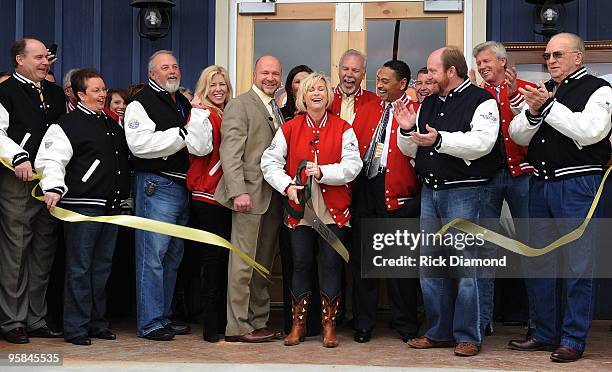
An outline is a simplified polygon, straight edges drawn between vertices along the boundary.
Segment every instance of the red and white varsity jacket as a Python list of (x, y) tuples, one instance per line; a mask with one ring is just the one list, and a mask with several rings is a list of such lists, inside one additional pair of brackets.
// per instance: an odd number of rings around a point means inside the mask
[[(510, 137), (508, 128), (515, 115), (512, 108), (517, 108), (519, 113), (525, 97), (517, 90), (510, 98), (508, 95), (508, 87), (505, 82), (500, 85), (500, 90), (498, 104), (500, 115), (501, 128), (504, 142), (506, 161), (508, 165), (510, 173), (514, 177), (527, 173), (532, 173), (535, 169), (528, 163), (527, 156), (528, 147), (521, 146), (515, 143)], [(493, 98), (497, 100), (497, 94), (494, 86), (485, 82), (480, 85), (492, 94)], [(529, 85), (535, 87), (535, 84), (525, 81), (517, 79), (517, 84), (518, 88), (524, 88)]]
[(218, 183), (223, 173), (221, 166), (219, 151), (221, 140), (221, 127), (222, 117), (215, 108), (207, 107), (210, 112), (209, 120), (212, 126), (212, 138), (213, 148), (212, 152), (205, 156), (196, 156), (190, 155), (190, 164), (186, 178), (186, 186), (190, 190), (193, 199), (215, 205), (221, 205), (214, 198), (214, 194)]
[[(314, 163), (316, 154), (322, 177), (317, 181), (319, 185), (325, 205), (335, 223), (341, 228), (350, 220), (351, 188), (349, 183), (355, 179), (361, 170), (362, 166), (362, 161), (359, 155), (357, 139), (351, 125), (337, 116), (326, 113), (318, 125), (314, 121), (308, 114), (300, 115), (282, 125), (276, 133), (272, 143), (264, 152), (261, 159), (261, 168), (265, 179), (274, 189), (286, 196), (286, 188), (296, 180), (298, 168), (303, 159)], [(300, 221), (292, 216), (288, 216), (288, 225), (294, 229)], [(296, 212), (304, 209), (289, 200), (290, 205)], [(304, 173), (299, 177), (305, 182)]]
[[(379, 102), (380, 98), (374, 93), (363, 89), (360, 86), (354, 94), (354, 110), (355, 114), (363, 107), (370, 102), (375, 101)], [(331, 113), (339, 117), (341, 112), (342, 96), (342, 91), (338, 85), (334, 90), (334, 98), (332, 104), (329, 109)]]
[[(402, 207), (406, 199), (414, 196), (418, 193), (419, 187), (419, 182), (413, 165), (412, 158), (404, 155), (399, 149), (397, 143), (397, 132), (400, 127), (394, 117), (391, 124), (391, 136), (390, 134), (386, 165), (385, 186), (385, 198), (387, 211), (391, 211)], [(383, 101), (378, 102), (373, 102), (365, 106), (356, 116), (353, 125), (359, 144), (360, 155), (362, 159), (366, 152), (382, 116), (387, 103)], [(418, 110), (418, 103), (411, 101), (409, 96), (405, 94), (400, 98), (408, 108), (411, 104), (416, 112)]]

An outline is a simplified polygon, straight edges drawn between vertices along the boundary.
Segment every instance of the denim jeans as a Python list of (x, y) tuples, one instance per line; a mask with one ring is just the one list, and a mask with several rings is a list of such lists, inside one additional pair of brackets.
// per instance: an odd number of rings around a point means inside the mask
[[(503, 200), (507, 201), (512, 216), (514, 221), (518, 239), (525, 238), (528, 230), (526, 221), (529, 211), (529, 182), (530, 176), (525, 174), (514, 178), (505, 167), (495, 175), (489, 184), (483, 186), (483, 196), (480, 214), (481, 221), (490, 228), (499, 232), (501, 227), (498, 222), (501, 214)], [(494, 305), (494, 286), (495, 266), (486, 267), (486, 271), (478, 279), (478, 285), (480, 297), (480, 318), (481, 326), (485, 327), (492, 322)], [(493, 258), (497, 256), (497, 246), (488, 243), (479, 249), (479, 258)]]
[[(184, 245), (183, 240), (162, 234), (149, 232), (137, 229), (135, 233), (136, 259), (137, 335), (143, 336), (170, 323), (171, 307), (177, 273), (183, 255)], [(135, 201), (136, 215), (142, 217), (180, 225), (186, 225), (188, 218), (188, 192), (184, 184), (154, 174), (143, 172), (135, 172)], [(155, 188), (151, 187), (149, 183), (155, 183)]]
[[(64, 297), (64, 336), (66, 340), (71, 340), (77, 337), (86, 336), (90, 333), (98, 333), (108, 329), (109, 325), (105, 318), (106, 306), (106, 295), (105, 291), (107, 280), (110, 274), (112, 265), (112, 259), (117, 237), (118, 229), (117, 225), (95, 222), (65, 222), (64, 227), (64, 232), (66, 252), (66, 267)], [(89, 216), (111, 215), (112, 211), (102, 208), (70, 208), (75, 212)]]
[[(291, 243), (293, 263), (292, 284), (292, 291), (295, 297), (298, 298), (308, 292), (311, 292), (311, 276), (313, 261), (318, 256), (317, 264), (320, 288), (325, 295), (331, 300), (340, 294), (341, 285), (342, 261), (341, 257), (312, 227), (306, 226), (298, 226), (289, 232)], [(344, 230), (331, 223), (328, 227), (338, 238), (342, 240), (344, 236)], [(315, 300), (319, 293), (313, 293)]]
[[(553, 344), (561, 344), (577, 350), (584, 350), (588, 331), (591, 325), (594, 307), (595, 271), (595, 259), (597, 255), (596, 229), (592, 225), (579, 240), (570, 243), (558, 250), (545, 255), (541, 259), (528, 260), (530, 268), (546, 274), (546, 278), (529, 279), (528, 291), (530, 299), (534, 302), (533, 337), (538, 341)], [(531, 179), (529, 212), (532, 223), (530, 241), (532, 248), (542, 247), (577, 227), (586, 216), (596, 193), (602, 177), (591, 175), (556, 181), (546, 182), (535, 178)], [(560, 255), (564, 256), (565, 271), (572, 277), (558, 279)]]
[[(454, 278), (450, 277), (451, 273), (442, 277), (429, 275), (426, 270), (421, 270), (420, 277), (425, 309), (429, 328), (425, 335), (429, 339), (436, 341), (446, 341), (465, 342), (480, 345), (482, 340), (479, 319), (479, 295), (475, 271), (461, 273)], [(458, 188), (436, 191), (425, 185), (421, 193), (421, 228), (424, 233), (435, 233), (445, 224), (456, 218), (468, 219), (473, 222), (478, 222), (480, 208), (482, 196), (482, 187), (472, 187)], [(422, 244), (421, 249), (421, 256), (437, 255), (442, 251), (449, 253), (452, 247), (440, 247), (436, 245)], [(470, 247), (465, 247), (464, 256), (471, 256)]]

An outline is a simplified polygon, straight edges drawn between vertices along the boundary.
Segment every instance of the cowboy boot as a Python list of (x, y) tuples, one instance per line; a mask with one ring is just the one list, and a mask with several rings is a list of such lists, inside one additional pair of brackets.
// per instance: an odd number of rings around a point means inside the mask
[(338, 295), (330, 301), (321, 289), (320, 293), (322, 304), (322, 321), (323, 345), (324, 347), (333, 348), (338, 346), (338, 341), (336, 335), (336, 318), (340, 301), (340, 295)]
[(306, 333), (307, 310), (311, 293), (312, 292), (307, 292), (298, 299), (291, 293), (292, 299), (292, 326), (291, 331), (284, 341), (284, 346), (292, 346), (297, 345), (305, 339)]

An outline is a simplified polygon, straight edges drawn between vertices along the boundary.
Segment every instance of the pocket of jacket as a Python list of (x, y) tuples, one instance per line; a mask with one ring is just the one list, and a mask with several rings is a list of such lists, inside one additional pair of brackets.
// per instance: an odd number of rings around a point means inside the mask
[(31, 136), (32, 135), (28, 132), (27, 131), (23, 138), (19, 146), (23, 149), (25, 145)]
[(93, 173), (99, 165), (100, 164), (100, 160), (96, 159), (91, 165), (87, 171), (84, 175), (81, 180), (83, 182), (87, 182)]

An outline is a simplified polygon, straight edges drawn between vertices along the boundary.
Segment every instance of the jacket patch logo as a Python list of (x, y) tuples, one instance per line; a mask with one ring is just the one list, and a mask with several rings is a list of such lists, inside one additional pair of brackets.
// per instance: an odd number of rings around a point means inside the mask
[(491, 121), (497, 121), (496, 115), (495, 117), (492, 112), (487, 113), (489, 114), (482, 114), (480, 115), (483, 119)]
[(276, 142), (275, 141), (271, 141), (273, 142), (269, 145), (268, 150), (273, 151), (277, 146)]
[(51, 148), (50, 147), (52, 146), (53, 142), (52, 140), (49, 140), (45, 141), (45, 145), (44, 143), (45, 149)]
[(352, 142), (347, 143), (344, 148), (346, 150), (352, 151), (356, 151), (357, 150), (357, 146), (355, 142), (354, 141), (350, 141)]
[(139, 126), (139, 121), (135, 119), (131, 119), (128, 123), (128, 127), (131, 129), (137, 129)]
[(604, 102), (599, 102), (599, 104), (603, 109), (608, 110), (610, 107), (610, 102), (606, 101)]

